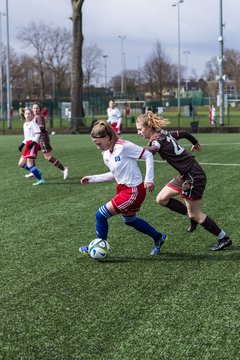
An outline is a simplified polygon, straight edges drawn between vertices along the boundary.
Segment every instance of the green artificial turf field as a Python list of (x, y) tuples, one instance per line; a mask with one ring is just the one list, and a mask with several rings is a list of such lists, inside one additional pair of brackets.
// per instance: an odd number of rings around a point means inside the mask
[[(168, 234), (168, 240), (163, 247), (160, 255), (152, 258), (149, 254), (153, 245), (151, 239), (123, 225), (119, 215), (109, 220), (109, 239), (112, 255), (103, 262), (97, 262), (79, 254), (79, 246), (87, 244), (95, 238), (95, 211), (115, 194), (115, 183), (93, 184), (84, 187), (78, 182), (82, 176), (108, 171), (102, 161), (101, 153), (90, 140), (89, 135), (58, 135), (51, 137), (54, 155), (69, 167), (69, 177), (65, 182), (61, 172), (46, 161), (40, 152), (36, 161), (46, 180), (46, 184), (38, 187), (31, 186), (34, 180), (24, 178), (25, 171), (16, 166), (20, 155), (17, 148), (22, 136), (0, 136), (1, 189), (0, 288), (0, 360), (76, 360), (131, 360), (240, 359), (240, 247), (239, 243), (240, 143), (239, 134), (198, 134), (198, 138), (203, 147), (201, 153), (196, 153), (197, 158), (207, 172), (208, 182), (203, 202), (203, 210), (228, 232), (233, 241), (233, 247), (219, 252), (210, 252), (209, 247), (216, 243), (216, 239), (200, 227), (192, 234), (187, 233), (188, 219), (155, 204), (156, 194), (176, 173), (169, 165), (157, 162), (155, 168), (155, 192), (148, 195), (139, 214), (160, 230)], [(142, 145), (146, 142), (136, 135), (126, 135), (122, 137)], [(189, 150), (191, 144), (181, 141)], [(139, 162), (140, 166), (144, 172), (144, 162)]]

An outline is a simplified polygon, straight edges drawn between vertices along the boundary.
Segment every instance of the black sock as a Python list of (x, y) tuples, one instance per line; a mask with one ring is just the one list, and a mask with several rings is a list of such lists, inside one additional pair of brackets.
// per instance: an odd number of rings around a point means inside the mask
[(183, 215), (186, 215), (187, 213), (187, 209), (185, 205), (181, 201), (174, 199), (171, 198), (168, 202), (166, 206), (168, 208), (175, 212), (179, 213)]
[(199, 225), (202, 225), (204, 228), (205, 229), (214, 235), (217, 236), (220, 234), (221, 230), (218, 226), (210, 217), (206, 216), (205, 220)]
[(190, 219), (191, 226), (192, 224), (193, 226), (199, 223), (195, 221), (196, 220)]

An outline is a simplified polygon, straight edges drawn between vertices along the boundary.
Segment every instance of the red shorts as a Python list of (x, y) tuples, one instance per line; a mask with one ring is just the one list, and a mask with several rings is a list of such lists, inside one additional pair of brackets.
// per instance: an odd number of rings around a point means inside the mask
[(111, 125), (113, 129), (116, 133), (121, 134), (122, 129), (122, 125), (120, 125), (120, 129), (118, 131), (117, 127), (117, 123), (114, 123)]
[(115, 197), (111, 200), (113, 206), (118, 213), (121, 213), (125, 215), (130, 215), (134, 214), (140, 210), (142, 202), (143, 202), (146, 196), (146, 190), (143, 183), (142, 183), (136, 187), (126, 187), (128, 186), (118, 184), (116, 188), (117, 193)]
[(21, 156), (24, 158), (31, 158), (35, 159), (37, 156), (38, 152), (40, 148), (40, 147), (38, 143), (35, 143), (33, 147), (31, 148), (33, 149), (28, 149), (28, 145), (32, 143), (32, 141), (30, 140), (26, 142), (24, 149)]

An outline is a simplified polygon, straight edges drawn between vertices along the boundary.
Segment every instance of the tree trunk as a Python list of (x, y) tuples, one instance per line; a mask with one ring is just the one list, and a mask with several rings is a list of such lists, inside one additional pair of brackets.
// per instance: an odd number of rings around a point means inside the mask
[(82, 7), (84, 0), (71, 0), (73, 13), (72, 12), (73, 32), (73, 38), (72, 59), (71, 82), (71, 131), (75, 133), (79, 131), (80, 127), (84, 125), (83, 118), (84, 118), (83, 103), (83, 81), (82, 58), (83, 37), (82, 28)]

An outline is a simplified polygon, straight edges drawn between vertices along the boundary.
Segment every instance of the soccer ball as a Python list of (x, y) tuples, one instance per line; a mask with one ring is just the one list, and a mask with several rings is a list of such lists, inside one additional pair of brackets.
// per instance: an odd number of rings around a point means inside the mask
[(96, 260), (102, 260), (109, 256), (110, 252), (110, 247), (109, 243), (105, 240), (104, 240), (97, 238), (90, 242), (88, 249), (88, 252), (91, 257)]

